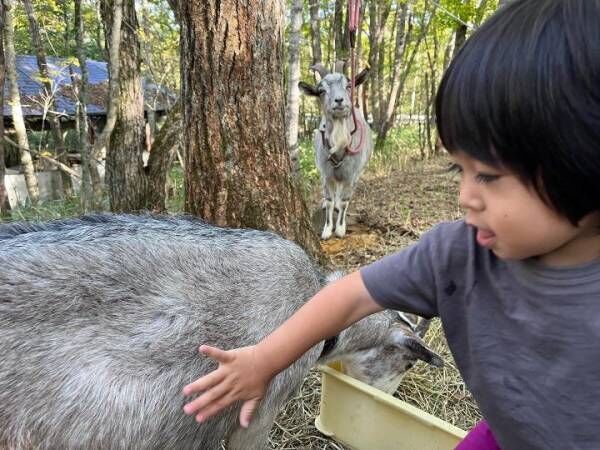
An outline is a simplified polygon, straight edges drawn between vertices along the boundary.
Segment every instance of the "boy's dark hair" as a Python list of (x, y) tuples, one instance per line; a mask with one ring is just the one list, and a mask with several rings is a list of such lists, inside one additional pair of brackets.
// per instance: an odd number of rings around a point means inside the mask
[(491, 17), (468, 39), (444, 75), (436, 97), (437, 126), (444, 146), (451, 152), (459, 150), (482, 162), (514, 170), (525, 183), (534, 186), (541, 198), (575, 224), (588, 213), (600, 210), (600, 0), (514, 0)]

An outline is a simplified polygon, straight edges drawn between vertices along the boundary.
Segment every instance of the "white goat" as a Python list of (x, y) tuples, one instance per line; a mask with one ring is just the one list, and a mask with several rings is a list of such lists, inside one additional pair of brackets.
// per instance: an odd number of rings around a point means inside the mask
[[(352, 104), (350, 96), (351, 84), (344, 74), (338, 72), (330, 73), (323, 65), (317, 64), (311, 67), (323, 77), (316, 86), (303, 82), (299, 82), (299, 87), (304, 94), (319, 98), (322, 112), (322, 116), (319, 128), (314, 134), (315, 158), (317, 167), (320, 173), (323, 189), (323, 207), (325, 211), (325, 222), (321, 236), (322, 240), (330, 238), (334, 229), (333, 222), (334, 207), (338, 211), (334, 234), (342, 238), (346, 232), (346, 215), (349, 203), (357, 182), (372, 154), (373, 143), (369, 127), (361, 110)], [(362, 84), (368, 76), (368, 69), (364, 69), (356, 78), (355, 86)]]

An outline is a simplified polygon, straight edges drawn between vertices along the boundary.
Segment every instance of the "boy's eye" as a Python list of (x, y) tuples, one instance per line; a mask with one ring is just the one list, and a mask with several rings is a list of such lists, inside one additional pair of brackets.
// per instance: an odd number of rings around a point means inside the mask
[(455, 163), (451, 163), (453, 164), (450, 164), (447, 170), (448, 172), (461, 173), (462, 173), (462, 167), (459, 165)]
[(477, 182), (482, 183), (490, 183), (496, 180), (500, 177), (499, 175), (495, 175), (483, 173), (478, 173), (475, 178)]

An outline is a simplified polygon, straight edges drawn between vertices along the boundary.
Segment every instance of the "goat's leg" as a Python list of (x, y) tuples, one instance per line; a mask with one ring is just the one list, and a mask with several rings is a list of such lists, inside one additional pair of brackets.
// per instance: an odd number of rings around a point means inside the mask
[(336, 205), (338, 212), (335, 229), (335, 235), (341, 238), (345, 236), (347, 227), (346, 220), (346, 216), (352, 192), (352, 187), (346, 184), (342, 184), (336, 194)]
[(335, 186), (331, 186), (330, 183), (324, 183), (324, 197), (325, 217), (325, 221), (321, 236), (321, 239), (326, 240), (330, 238), (332, 234), (333, 230), (333, 220), (334, 204)]

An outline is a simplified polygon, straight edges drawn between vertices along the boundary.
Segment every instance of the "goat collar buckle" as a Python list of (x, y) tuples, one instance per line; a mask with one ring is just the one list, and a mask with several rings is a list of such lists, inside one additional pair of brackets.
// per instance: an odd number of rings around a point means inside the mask
[(346, 150), (348, 149), (345, 149), (344, 153), (343, 153), (341, 158), (338, 161), (338, 159), (335, 152), (329, 155), (328, 159), (332, 164), (334, 168), (336, 168), (340, 167), (344, 160), (345, 154), (346, 156)]

